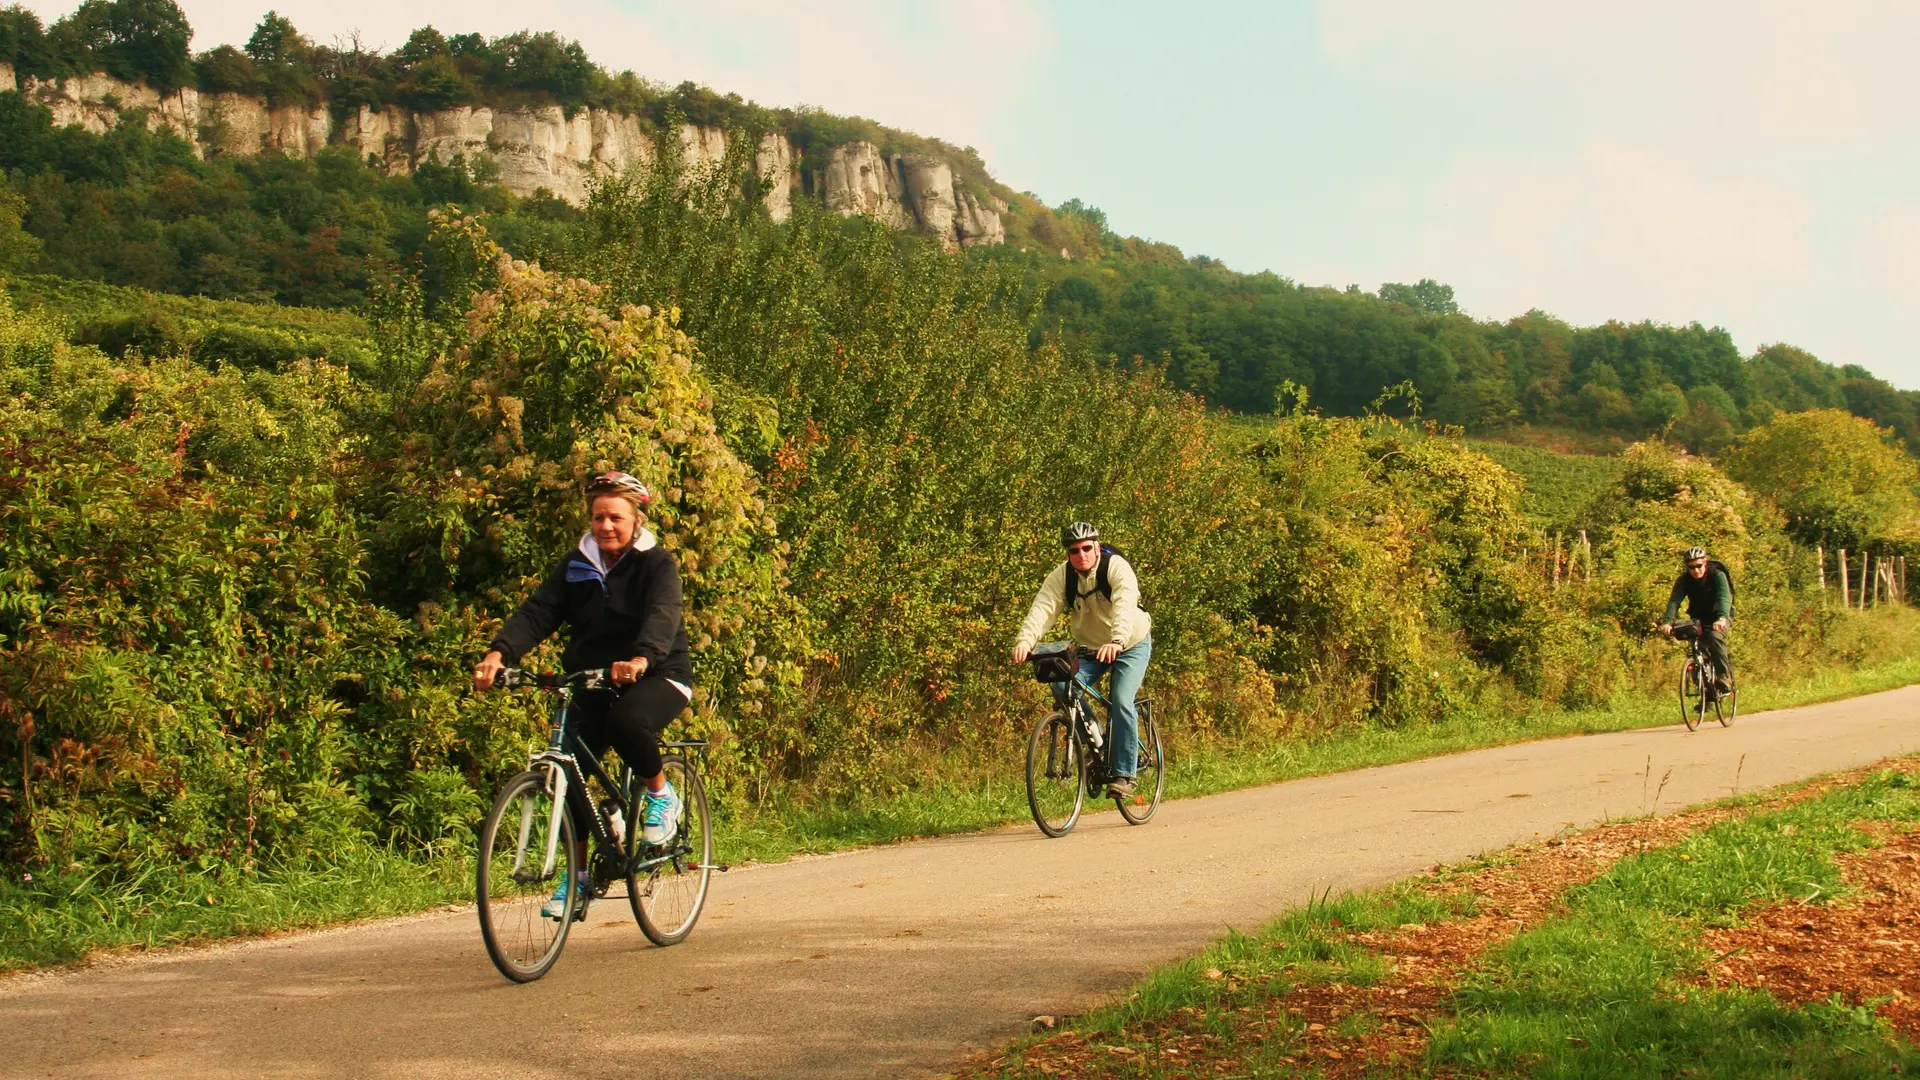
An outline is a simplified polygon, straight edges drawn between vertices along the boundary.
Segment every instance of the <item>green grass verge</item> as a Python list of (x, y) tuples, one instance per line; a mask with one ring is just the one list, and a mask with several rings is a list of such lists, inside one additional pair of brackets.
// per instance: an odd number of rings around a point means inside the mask
[[(1870, 1008), (1835, 1002), (1791, 1009), (1761, 991), (1702, 989), (1709, 954), (1697, 943), (1703, 927), (1736, 924), (1742, 911), (1789, 900), (1819, 902), (1844, 898), (1848, 891), (1833, 855), (1874, 844), (1854, 823), (1867, 820), (1920, 823), (1920, 781), (1908, 773), (1888, 772), (1804, 803), (1723, 822), (1671, 846), (1629, 857), (1592, 882), (1567, 891), (1566, 913), (1492, 951), (1447, 1002), (1453, 1016), (1434, 1026), (1427, 1059), (1415, 1074), (1616, 1079), (1673, 1077), (1756, 1078), (1885, 1076), (1920, 1069), (1920, 1052), (1890, 1033)], [(1473, 915), (1468, 898), (1435, 899), (1402, 882), (1382, 889), (1310, 903), (1251, 934), (1231, 932), (1198, 956), (1151, 973), (1123, 1000), (1071, 1021), (1067, 1029), (1086, 1044), (1134, 1051), (1126, 1056), (1096, 1055), (1065, 1073), (1083, 1077), (1314, 1076), (1314, 1066), (1299, 1061), (1304, 1023), (1276, 1001), (1300, 985), (1374, 986), (1387, 976), (1387, 958), (1348, 939), (1353, 933)], [(1171, 1061), (1154, 1053), (1169, 1030), (1190, 1048), (1198, 1035), (1205, 1050)], [(1048, 1076), (1009, 1052), (990, 1075), (1009, 1079)], [(1335, 1027), (1341, 1035), (1362, 1036), (1378, 1018), (1355, 1013)]]
[(1869, 1008), (1833, 1003), (1803, 1009), (1787, 1008), (1762, 991), (1704, 990), (1697, 984), (1709, 957), (1698, 942), (1703, 926), (1736, 924), (1742, 910), (1788, 900), (1816, 902), (1846, 895), (1834, 854), (1868, 847), (1874, 842), (1851, 823), (1868, 820), (1920, 823), (1920, 793), (1911, 774), (1892, 772), (1785, 809), (1722, 823), (1667, 848), (1629, 858), (1598, 880), (1568, 891), (1568, 912), (1495, 951), (1455, 996), (1456, 1023), (1435, 1032), (1428, 1063), (1504, 1075), (1555, 1077), (1867, 1077), (1920, 1069), (1920, 1053), (1885, 1030)]
[[(368, 848), (337, 864), (266, 869), (258, 873), (150, 875), (130, 884), (109, 887), (77, 874), (41, 875), (37, 881), (0, 881), (0, 972), (72, 962), (98, 950), (164, 946), (388, 916), (470, 899), (468, 868), (462, 860), (422, 861), (393, 852)], [(1446, 721), (1398, 729), (1364, 728), (1306, 741), (1212, 746), (1182, 754), (1175, 728), (1168, 779), (1168, 797), (1187, 797), (1542, 738), (1605, 732), (1669, 723), (1665, 698), (1625, 701), (1597, 710), (1459, 716)], [(790, 803), (762, 806), (744, 818), (719, 823), (720, 857), (730, 862), (767, 861), (1028, 821), (1023, 778), (1014, 758), (991, 760), (956, 760), (924, 786), (862, 801), (825, 806)], [(1776, 684), (1749, 684), (1745, 708), (1778, 708), (1874, 692), (1920, 682), (1920, 658), (1909, 658), (1868, 669), (1826, 672), (1816, 678)]]
[(256, 874), (185, 871), (175, 874), (150, 873), (126, 882), (106, 883), (99, 875), (68, 874), (17, 876), (0, 884), (0, 972), (70, 963), (100, 950), (151, 948), (296, 929), (316, 928), (357, 920), (410, 913), (472, 898), (471, 870), (466, 859), (416, 860), (387, 850), (365, 848), (331, 863), (270, 868)]

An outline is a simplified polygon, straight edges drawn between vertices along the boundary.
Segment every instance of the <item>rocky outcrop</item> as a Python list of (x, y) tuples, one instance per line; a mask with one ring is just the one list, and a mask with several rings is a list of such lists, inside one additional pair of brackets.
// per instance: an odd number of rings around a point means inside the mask
[(311, 157), (331, 141), (333, 130), (332, 113), (323, 106), (306, 107), (288, 106), (269, 108), (263, 99), (248, 95), (222, 93), (200, 95), (198, 134), (204, 152), (235, 155), (249, 155), (272, 150), (295, 156)]
[[(522, 197), (543, 189), (575, 205), (586, 202), (594, 175), (650, 166), (654, 159), (654, 137), (640, 118), (594, 108), (568, 112), (557, 106), (497, 110), (483, 106), (414, 113), (395, 107), (360, 107), (336, 123), (327, 106), (271, 106), (263, 99), (240, 94), (201, 94), (191, 87), (165, 95), (99, 74), (56, 80), (23, 79), (19, 89), (29, 101), (49, 108), (55, 124), (80, 126), (98, 134), (117, 126), (125, 109), (144, 109), (148, 126), (174, 131), (203, 154), (247, 155), (270, 151), (309, 158), (329, 144), (345, 144), (389, 174), (408, 174), (424, 162), (487, 159), (497, 165), (501, 184)], [(858, 141), (833, 148), (812, 187), (835, 212), (870, 216), (896, 228), (923, 227), (950, 249), (1005, 242), (1000, 213), (972, 193), (957, 188), (951, 166), (927, 155), (883, 155), (872, 142)], [(775, 221), (790, 217), (798, 178), (795, 148), (783, 133), (764, 134), (754, 152), (754, 166), (765, 181), (764, 203)], [(683, 166), (697, 171), (721, 163), (729, 151), (724, 130), (684, 125), (678, 140)], [(12, 68), (0, 64), (0, 90), (11, 82)]]
[(959, 197), (959, 207), (955, 221), (955, 238), (962, 247), (969, 247), (977, 245), (996, 246), (1006, 243), (1005, 226), (1000, 212), (1006, 208), (1006, 203), (996, 198), (989, 198), (1000, 209), (984, 204), (971, 193), (962, 193)]
[(20, 92), (29, 102), (48, 108), (55, 126), (78, 126), (98, 135), (117, 126), (123, 109), (146, 109), (146, 123), (150, 129), (168, 129), (198, 148), (199, 92), (190, 87), (163, 95), (139, 83), (126, 83), (100, 72), (87, 75), (45, 80), (29, 76), (20, 83)]
[(834, 148), (819, 185), (828, 208), (847, 214), (868, 214), (898, 228), (916, 224), (937, 237), (950, 251), (979, 244), (1004, 244), (1005, 230), (999, 213), (971, 194), (957, 191), (951, 166), (937, 159), (916, 153), (883, 157), (871, 143), (862, 141)]
[(12, 90), (17, 90), (18, 86), (15, 70), (11, 63), (0, 61), (0, 92)]
[(795, 159), (791, 142), (783, 133), (766, 133), (762, 138), (755, 156), (755, 170), (766, 184), (765, 203), (772, 221), (781, 222), (791, 216), (793, 188), (796, 182)]
[(408, 113), (393, 106), (378, 110), (363, 105), (347, 117), (341, 129), (342, 142), (357, 149), (363, 159), (369, 159), (389, 175), (405, 175), (412, 167), (411, 121)]
[(835, 147), (831, 150), (819, 188), (829, 209), (843, 214), (870, 216), (896, 228), (903, 228), (910, 223), (902, 201), (904, 193), (902, 178), (897, 174), (895, 161), (885, 158), (871, 142), (857, 141)]

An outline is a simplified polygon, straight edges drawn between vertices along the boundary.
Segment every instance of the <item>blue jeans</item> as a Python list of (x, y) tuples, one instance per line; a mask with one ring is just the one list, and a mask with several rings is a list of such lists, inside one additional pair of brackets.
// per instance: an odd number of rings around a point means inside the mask
[[(1111, 746), (1109, 752), (1110, 767), (1116, 775), (1132, 777), (1137, 770), (1138, 744), (1138, 717), (1135, 699), (1144, 678), (1152, 650), (1152, 640), (1150, 635), (1134, 646), (1119, 653), (1111, 664), (1100, 663), (1090, 651), (1082, 655), (1079, 661), (1080, 680), (1096, 687), (1101, 676), (1112, 670), (1110, 725)], [(1053, 683), (1056, 702), (1064, 707), (1067, 697), (1067, 683)]]

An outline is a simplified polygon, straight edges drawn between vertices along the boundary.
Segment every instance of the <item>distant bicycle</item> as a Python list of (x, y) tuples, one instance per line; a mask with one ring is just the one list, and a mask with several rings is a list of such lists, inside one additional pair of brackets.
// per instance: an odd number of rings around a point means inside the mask
[[(501, 671), (496, 686), (538, 688), (555, 698), (549, 745), (530, 757), (528, 769), (505, 782), (481, 828), (475, 888), (479, 920), (489, 957), (504, 976), (519, 983), (542, 977), (557, 961), (572, 923), (584, 919), (589, 898), (580, 892), (574, 824), (566, 809), (567, 798), (588, 799), (588, 775), (608, 794), (592, 812), (591, 897), (605, 897), (614, 881), (625, 879), (629, 905), (644, 934), (659, 947), (685, 940), (702, 911), (712, 871), (728, 869), (713, 862), (708, 803), (701, 778), (689, 754), (706, 746), (703, 741), (662, 742), (664, 771), (686, 804), (676, 832), (659, 845), (648, 845), (640, 839), (639, 794), (631, 768), (623, 766), (616, 784), (571, 729), (571, 705), (576, 692), (611, 689), (607, 669), (592, 669), (563, 675), (532, 673), (510, 668)], [(541, 910), (562, 881), (566, 891), (561, 911), (572, 917), (552, 918)]]
[(1710, 709), (1723, 727), (1733, 724), (1737, 708), (1737, 693), (1730, 691), (1722, 694), (1714, 686), (1717, 673), (1705, 645), (1705, 637), (1697, 620), (1686, 620), (1672, 624), (1672, 637), (1687, 643), (1689, 652), (1683, 669), (1679, 687), (1680, 709), (1683, 721), (1689, 731), (1697, 730)]
[[(1091, 701), (1097, 701), (1110, 715), (1111, 703), (1078, 675), (1077, 654), (1072, 646), (1049, 649), (1042, 646), (1027, 659), (1038, 682), (1067, 684), (1067, 706), (1042, 717), (1032, 729), (1027, 750), (1027, 792), (1033, 820), (1047, 837), (1062, 837), (1074, 827), (1083, 807), (1088, 787), (1104, 788), (1109, 778), (1110, 716), (1097, 720)], [(1163, 794), (1165, 757), (1150, 697), (1137, 701), (1139, 749), (1133, 794), (1113, 798), (1126, 822), (1137, 826), (1151, 819)]]

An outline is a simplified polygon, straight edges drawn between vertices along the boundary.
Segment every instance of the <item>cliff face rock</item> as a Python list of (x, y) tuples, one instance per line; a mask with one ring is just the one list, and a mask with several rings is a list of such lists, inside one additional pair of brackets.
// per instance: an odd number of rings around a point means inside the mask
[[(570, 116), (559, 106), (494, 110), (484, 106), (415, 113), (395, 107), (360, 107), (337, 123), (328, 106), (270, 106), (264, 99), (238, 94), (202, 94), (190, 87), (166, 95), (98, 73), (52, 81), (27, 77), (18, 84), (27, 101), (49, 108), (54, 124), (104, 132), (119, 124), (122, 109), (145, 109), (148, 127), (173, 131), (202, 154), (247, 155), (270, 151), (309, 158), (329, 144), (346, 144), (390, 174), (408, 174), (424, 162), (488, 158), (498, 166), (501, 184), (522, 197), (542, 188), (575, 205), (585, 203), (594, 173), (650, 167), (654, 159), (654, 137), (638, 117), (596, 109), (578, 109)], [(924, 228), (950, 249), (1005, 242), (999, 211), (956, 187), (950, 166), (925, 155), (884, 155), (869, 141), (857, 141), (833, 148), (813, 187), (836, 213), (869, 215), (895, 228)], [(764, 134), (754, 152), (754, 166), (766, 183), (762, 198), (775, 221), (790, 217), (798, 178), (795, 149), (784, 133)], [(697, 171), (723, 161), (729, 149), (724, 130), (685, 125), (678, 134), (683, 166)], [(14, 84), (12, 67), (0, 63), (0, 91)]]
[(222, 93), (199, 95), (198, 109), (200, 120), (197, 133), (203, 152), (249, 156), (269, 149), (296, 156), (311, 157), (331, 141), (333, 130), (332, 114), (324, 107), (285, 106), (269, 108), (263, 99), (246, 95)]
[(862, 141), (834, 148), (819, 185), (829, 208), (843, 213), (871, 215), (897, 228), (917, 224), (935, 236), (950, 250), (982, 244), (1004, 244), (1005, 230), (999, 213), (969, 193), (956, 191), (952, 168), (938, 159), (918, 154), (883, 156), (871, 143)]
[(909, 222), (902, 202), (904, 187), (902, 179), (895, 171), (895, 163), (883, 157), (871, 142), (857, 141), (832, 148), (820, 187), (828, 209), (845, 214), (873, 217), (893, 227), (904, 228)]
[(146, 109), (149, 129), (168, 128), (196, 147), (200, 107), (198, 90), (189, 87), (163, 96), (143, 84), (122, 82), (103, 73), (92, 74), (48, 81), (29, 76), (20, 83), (20, 92), (28, 102), (48, 108), (55, 126), (78, 126), (98, 135), (117, 126), (121, 109)]
[(755, 156), (755, 170), (768, 186), (765, 196), (765, 202), (772, 220), (778, 222), (785, 221), (791, 214), (793, 189), (796, 182), (795, 161), (792, 144), (784, 134), (767, 132), (762, 138)]

